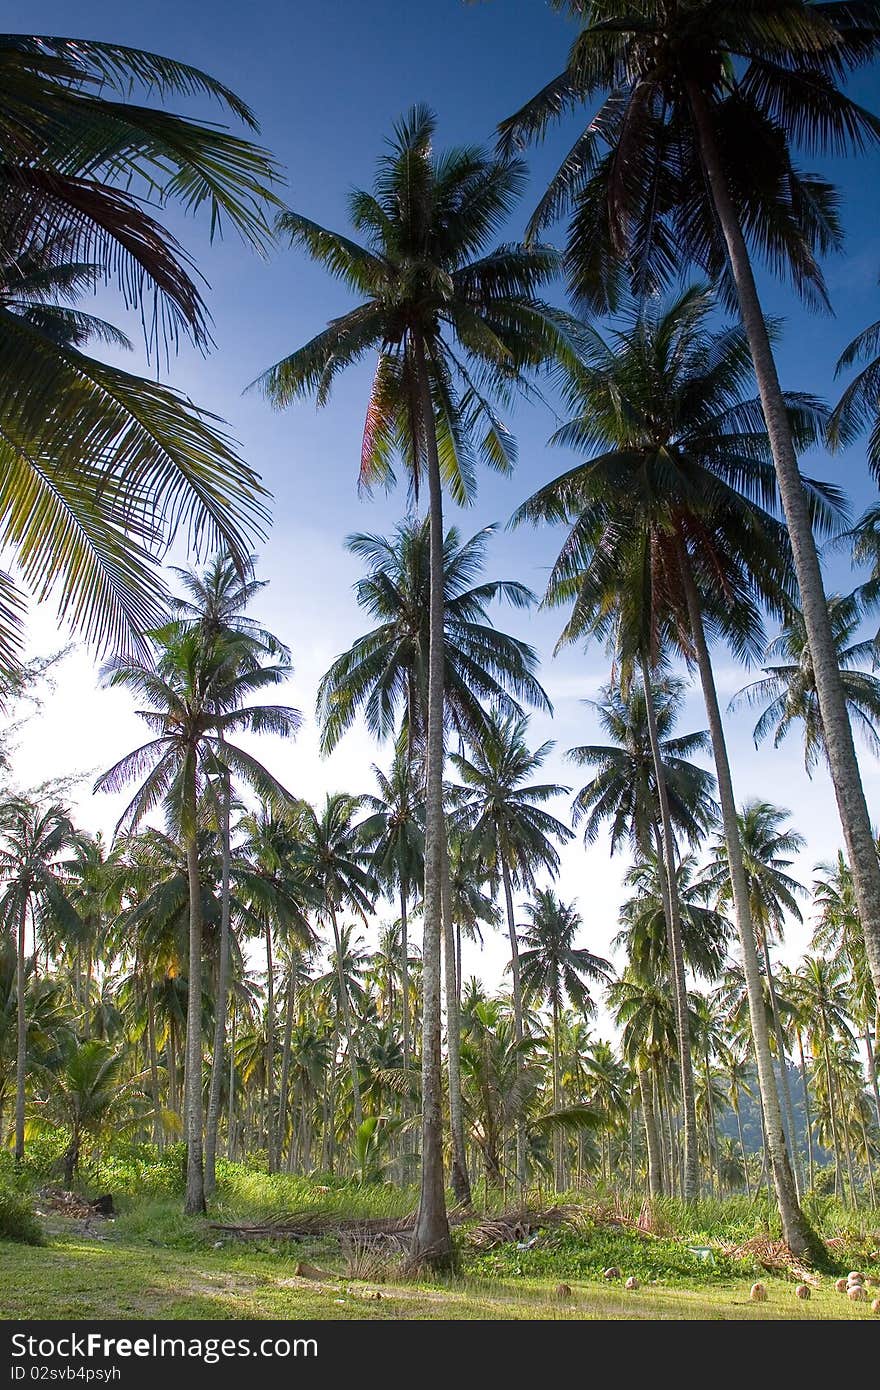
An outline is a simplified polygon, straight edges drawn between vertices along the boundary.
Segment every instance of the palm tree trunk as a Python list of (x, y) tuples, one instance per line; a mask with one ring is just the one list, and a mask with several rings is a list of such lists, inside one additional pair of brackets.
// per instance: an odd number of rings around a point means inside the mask
[(762, 950), (768, 987), (780, 1072), (780, 1081), (788, 1131), (788, 1138), (796, 1187), (799, 1199), (803, 1190), (803, 1179), (799, 1157), (797, 1131), (789, 1078), (784, 1037), (781, 1022), (766, 928), (762, 935)]
[(735, 1113), (738, 1133), (739, 1143), (743, 1165), (743, 1169), (747, 1199), (751, 1197), (751, 1193), (747, 1157), (744, 1142), (740, 1109), (738, 1097), (736, 1090), (733, 1091), (733, 1108)]
[(809, 1182), (810, 1189), (814, 1189), (814, 1158), (811, 1113), (809, 1095), (809, 1077), (803, 1047), (803, 1041), (800, 1029), (797, 1028), (797, 1037), (804, 1102), (805, 1123), (807, 1144)]
[(15, 1136), (15, 1163), (19, 1164), (23, 1162), (25, 1151), (25, 1090), (27, 1059), (27, 1030), (25, 988), (25, 943), (28, 895), (24, 889), (19, 916), (16, 964), (16, 1005), (17, 1027), (16, 1079)]
[(830, 1121), (835, 1162), (835, 1194), (845, 1202), (845, 1190), (841, 1165), (840, 1144), (832, 1070), (826, 1035), (823, 1039), (822, 1046)]
[(727, 185), (710, 108), (698, 85), (691, 83), (688, 91), (707, 179), (726, 246), (744, 328), (749, 343), (795, 565), (830, 769), (851, 867), (862, 931), (875, 990), (880, 999), (880, 867), (853, 740), (806, 493), (803, 489), (787, 411), (745, 240)]
[(227, 1158), (233, 1159), (236, 1151), (235, 1140), (235, 1053), (236, 1031), (236, 1013), (234, 1001), (230, 1010), (230, 1029), (227, 1108)]
[(423, 341), (417, 333), (413, 338), (418, 393), (417, 412), (411, 420), (413, 452), (417, 458), (423, 453), (428, 482), (430, 530), (429, 543), (430, 587), (429, 659), (426, 755), (425, 872), (423, 905), (422, 1020), (422, 1137), (420, 1198), (413, 1236), (412, 1255), (414, 1263), (441, 1266), (450, 1263), (452, 1248), (444, 1190), (441, 1028), (442, 838), (445, 833), (443, 800), (444, 730), (444, 681), (445, 594), (444, 589), (442, 487), (434, 414)]
[(221, 814), (221, 927), (212, 1060), (206, 1126), (205, 1155), (205, 1190), (208, 1197), (214, 1194), (216, 1183), (216, 1160), (223, 1070), (225, 1051), (231, 952), (231, 897), (230, 886), (231, 864), (231, 780), (227, 769), (222, 773), (223, 799)]
[(471, 1205), (471, 1193), (466, 1156), (462, 1102), (460, 1062), (460, 1025), (454, 927), (449, 872), (447, 843), (445, 833), (442, 840), (443, 870), (441, 889), (443, 922), (443, 958), (446, 1006), (447, 1064), (452, 1157), (450, 1181), (456, 1199), (460, 1204)]
[(880, 1129), (880, 1087), (878, 1087), (878, 1081), (874, 1047), (869, 1024), (866, 1020), (864, 1027), (864, 1039), (866, 1047), (867, 1071), (873, 1097), (878, 1129)]
[(354, 1128), (356, 1133), (363, 1122), (363, 1113), (356, 1055), (347, 987), (344, 970), (342, 946), (335, 910), (331, 904), (330, 912), (335, 941), (339, 1000), (343, 1018), (343, 1024), (351, 1078), (353, 1097)]
[[(559, 1001), (554, 991), (552, 1002), (552, 1058), (553, 1108), (556, 1113), (560, 1107), (560, 1073), (559, 1050)], [(562, 1190), (562, 1137), (558, 1129), (554, 1129), (553, 1137), (554, 1155), (554, 1188), (557, 1193)]]
[(756, 938), (752, 920), (729, 760), (699, 600), (683, 543), (679, 540), (681, 571), (687, 599), (692, 638), (705, 702), (713, 751), (736, 920), (748, 997), (752, 1036), (763, 1108), (768, 1157), (785, 1241), (796, 1256), (812, 1258), (818, 1248), (816, 1238), (800, 1208), (784, 1134), (764, 1008)]
[(401, 929), (400, 944), (401, 958), (400, 962), (402, 999), (401, 1003), (402, 1023), (403, 1063), (405, 1072), (409, 1069), (410, 1051), (409, 981), (408, 958), (408, 898), (407, 887), (404, 875), (401, 872), (399, 892)]
[[(278, 1146), (279, 1162), (288, 1130), (290, 1071), (293, 1027), (296, 1009), (296, 980), (297, 958), (295, 954), (291, 956), (287, 980), (287, 995), (285, 1003), (285, 1021), (283, 1037), (279, 1094)], [(293, 1139), (291, 1135), (291, 1152), (293, 1147)]]
[(198, 820), (194, 785), (189, 794), (189, 819), (191, 828), (187, 836), (186, 851), (189, 898), (189, 939), (185, 1098), (184, 1104), (187, 1151), (186, 1186), (184, 1209), (186, 1214), (198, 1214), (206, 1211), (203, 1159), (202, 1045), (201, 1017), (202, 995), (202, 931), (199, 866), (196, 826)]
[(683, 1182), (683, 1196), (686, 1203), (696, 1200), (699, 1194), (696, 1116), (693, 1071), (689, 1030), (686, 972), (684, 960), (674, 841), (666, 780), (653, 701), (650, 667), (646, 655), (641, 653), (641, 671), (644, 688), (646, 713), (662, 832), (663, 851), (662, 860), (658, 865), (669, 939), (671, 981), (675, 1008), (684, 1127)]
[(662, 1159), (653, 1100), (651, 1080), (640, 1067), (637, 1072), (648, 1160), (648, 1188), (650, 1197), (660, 1197), (663, 1191), (662, 1172)]
[[(518, 942), (515, 923), (512, 889), (509, 867), (501, 854), (502, 879), (511, 952), (511, 969), (516, 1045), (521, 1044), (524, 1033)], [(525, 1128), (522, 1116), (517, 1115), (515, 1131), (517, 1181), (520, 1197), (524, 1192), (527, 1181)], [(518, 1076), (522, 1065), (521, 1052), (517, 1050), (516, 1069)]]
[(153, 1121), (153, 1142), (161, 1150), (163, 1146), (163, 1129), (161, 1115), (161, 1101), (156, 1040), (155, 1014), (152, 979), (146, 978), (146, 1007), (149, 1063), (154, 1110)]
[(267, 1093), (268, 1167), (270, 1173), (276, 1172), (278, 1168), (275, 1110), (274, 1105), (275, 1031), (274, 967), (271, 918), (267, 916), (265, 932), (267, 967), (267, 1054), (266, 1059)]

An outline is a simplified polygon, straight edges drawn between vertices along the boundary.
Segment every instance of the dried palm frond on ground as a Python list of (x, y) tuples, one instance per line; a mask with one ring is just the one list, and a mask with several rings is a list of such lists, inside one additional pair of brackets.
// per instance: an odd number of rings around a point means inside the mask
[(719, 1243), (718, 1248), (722, 1254), (739, 1260), (752, 1259), (769, 1272), (799, 1282), (808, 1282), (818, 1286), (818, 1279), (814, 1272), (800, 1262), (785, 1242), (781, 1240), (758, 1234), (742, 1244), (729, 1244)]
[(570, 1221), (577, 1209), (573, 1207), (553, 1207), (543, 1211), (517, 1211), (485, 1218), (472, 1230), (468, 1232), (467, 1239), (470, 1244), (481, 1250), (488, 1250), (504, 1244), (515, 1242), (523, 1244), (531, 1240), (540, 1230), (557, 1227)]

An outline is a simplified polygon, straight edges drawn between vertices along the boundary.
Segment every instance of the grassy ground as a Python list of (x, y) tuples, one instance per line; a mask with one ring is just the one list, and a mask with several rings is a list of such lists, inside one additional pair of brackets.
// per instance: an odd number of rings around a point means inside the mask
[(766, 1278), (767, 1303), (750, 1302), (748, 1278), (689, 1287), (652, 1284), (632, 1293), (600, 1281), (573, 1281), (571, 1299), (559, 1301), (555, 1278), (466, 1276), (435, 1284), (385, 1283), (353, 1280), (341, 1273), (338, 1279), (316, 1282), (295, 1276), (296, 1261), (309, 1256), (324, 1267), (331, 1263), (326, 1251), (298, 1247), (287, 1254), (230, 1242), (221, 1249), (182, 1250), (157, 1247), (129, 1237), (97, 1240), (81, 1235), (60, 1235), (40, 1249), (0, 1241), (0, 1317), (66, 1319), (100, 1318), (310, 1319), (548, 1319), (569, 1318), (732, 1319), (751, 1318), (846, 1319), (873, 1318), (868, 1303), (851, 1304), (833, 1289), (833, 1281), (825, 1276), (809, 1301), (797, 1300), (792, 1282)]
[[(573, 1195), (564, 1225), (543, 1228), (528, 1248), (514, 1239), (485, 1250), (474, 1247), (467, 1224), (455, 1227), (459, 1272), (445, 1279), (411, 1281), (393, 1256), (380, 1257), (329, 1234), (302, 1242), (242, 1239), (181, 1215), (181, 1156), (167, 1153), (160, 1160), (147, 1149), (114, 1156), (85, 1183), (92, 1193), (113, 1191), (117, 1218), (106, 1222), (81, 1209), (77, 1215), (53, 1198), (50, 1163), (16, 1175), (0, 1161), (0, 1275), (0, 1318), (277, 1319), (878, 1319), (867, 1302), (853, 1304), (835, 1290), (833, 1273), (815, 1277), (810, 1300), (797, 1300), (794, 1280), (766, 1275), (749, 1242), (773, 1239), (775, 1214), (763, 1204), (738, 1198), (686, 1207), (666, 1199), (641, 1212), (640, 1201), (601, 1191)], [(323, 1183), (223, 1162), (212, 1220), (260, 1222), (280, 1213), (307, 1212), (326, 1217), (399, 1217), (415, 1210), (416, 1192), (394, 1184), (362, 1186), (329, 1178)], [(848, 1212), (826, 1199), (810, 1199), (810, 1217), (827, 1241), (836, 1273), (857, 1267), (880, 1276), (880, 1212)], [(47, 1241), (42, 1245), (26, 1245), (21, 1207), (29, 1221), (35, 1207)], [(767, 1285), (767, 1302), (751, 1302), (748, 1289), (757, 1277)], [(538, 1211), (553, 1204), (550, 1194), (533, 1193), (528, 1204)], [(296, 1272), (302, 1260), (318, 1269), (311, 1279)], [(620, 1278), (607, 1282), (601, 1275), (609, 1265), (619, 1268)], [(626, 1291), (623, 1281), (632, 1274), (641, 1281), (638, 1291)], [(496, 1215), (506, 1203), (496, 1196)], [(561, 1281), (571, 1293), (559, 1296)]]

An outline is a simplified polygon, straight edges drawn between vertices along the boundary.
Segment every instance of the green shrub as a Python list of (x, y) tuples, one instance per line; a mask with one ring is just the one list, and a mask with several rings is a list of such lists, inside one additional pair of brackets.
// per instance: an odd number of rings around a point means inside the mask
[(44, 1237), (42, 1229), (34, 1213), (29, 1197), (24, 1193), (4, 1184), (0, 1188), (0, 1239), (31, 1245), (44, 1245)]

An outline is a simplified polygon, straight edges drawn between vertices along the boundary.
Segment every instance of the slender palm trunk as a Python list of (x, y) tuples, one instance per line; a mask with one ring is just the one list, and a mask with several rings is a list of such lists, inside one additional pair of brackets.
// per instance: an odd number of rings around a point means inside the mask
[(330, 912), (335, 942), (339, 999), (343, 1020), (343, 1024), (351, 1078), (353, 1101), (354, 1129), (358, 1131), (363, 1121), (363, 1113), (355, 1044), (352, 1025), (350, 1005), (344, 971), (342, 944), (335, 910), (331, 905)]
[(186, 1186), (184, 1210), (188, 1214), (197, 1214), (206, 1211), (203, 1158), (202, 1045), (201, 1022), (202, 990), (202, 931), (199, 866), (196, 831), (197, 815), (194, 785), (190, 792), (189, 818), (191, 827), (187, 837), (186, 851), (189, 897), (189, 938), (185, 1097), (184, 1103), (187, 1150)]
[(845, 1188), (842, 1174), (839, 1131), (833, 1078), (827, 1039), (827, 1035), (823, 1034), (822, 1049), (829, 1111), (829, 1115), (835, 1163), (835, 1194), (845, 1201)]
[(680, 1080), (684, 1123), (683, 1196), (686, 1202), (695, 1201), (699, 1194), (696, 1111), (689, 1029), (687, 991), (675, 857), (675, 847), (666, 781), (653, 701), (650, 667), (646, 655), (641, 656), (641, 671), (644, 688), (649, 740), (651, 749), (662, 832), (662, 863), (658, 862), (667, 925), (670, 955), (670, 971), (676, 1018)]
[(874, 1047), (869, 1024), (866, 1020), (864, 1027), (863, 1035), (866, 1048), (867, 1071), (873, 1097), (875, 1112), (878, 1128), (880, 1130), (880, 1087), (878, 1087), (878, 1080)]
[(27, 1030), (25, 988), (25, 940), (27, 917), (28, 890), (24, 887), (19, 915), (16, 963), (16, 1006), (17, 1028), (15, 1130), (15, 1160), (18, 1165), (23, 1161), (25, 1152), (25, 1090), (27, 1059)]
[(231, 781), (227, 770), (222, 775), (223, 792), (221, 814), (221, 923), (218, 972), (212, 1059), (206, 1125), (205, 1154), (205, 1190), (208, 1197), (213, 1195), (216, 1184), (216, 1158), (226, 1037), (231, 951)]
[(400, 939), (401, 1000), (403, 1054), (403, 1069), (408, 1072), (410, 1059), (410, 1014), (408, 952), (408, 896), (406, 879), (401, 871), (399, 893), (401, 929)]
[(443, 869), (441, 890), (443, 922), (443, 959), (446, 1009), (447, 1065), (452, 1156), (450, 1182), (457, 1201), (462, 1204), (471, 1205), (471, 1193), (466, 1156), (462, 1102), (460, 1062), (460, 1025), (455, 944), (455, 925), (453, 919), (447, 845), (445, 833), (442, 841)]
[[(552, 1001), (552, 1058), (553, 1110), (558, 1111), (560, 1107), (560, 1072), (559, 1049), (559, 998), (554, 990)], [(554, 1160), (554, 1186), (557, 1193), (563, 1189), (562, 1163), (562, 1137), (558, 1129), (554, 1129), (553, 1138)]]
[(444, 652), (445, 606), (443, 551), (442, 487), (434, 415), (423, 340), (415, 334), (413, 344), (417, 372), (418, 418), (412, 420), (414, 453), (421, 454), (416, 441), (422, 442), (428, 483), (430, 528), (429, 539), (430, 590), (429, 655), (426, 767), (425, 873), (423, 906), (422, 1019), (422, 1140), (420, 1198), (413, 1236), (412, 1261), (438, 1267), (450, 1263), (452, 1250), (444, 1190), (441, 1021), (441, 973), (443, 838), (445, 831), (443, 804), (444, 722)]
[[(518, 940), (516, 930), (511, 879), (508, 865), (502, 852), (501, 857), (502, 879), (511, 952), (511, 967), (515, 1036), (518, 1045), (522, 1042), (524, 1031)], [(527, 1181), (525, 1125), (522, 1115), (518, 1115), (515, 1123), (516, 1168), (517, 1184), (521, 1197), (525, 1189)], [(516, 1060), (517, 1075), (521, 1073), (522, 1063), (521, 1053), (518, 1048)]]
[(275, 1049), (274, 963), (271, 918), (267, 917), (265, 929), (267, 968), (267, 1055), (266, 1059), (267, 1093), (268, 1166), (270, 1174), (278, 1170), (278, 1154), (274, 1094)]
[(161, 1150), (163, 1146), (163, 1131), (155, 1021), (155, 1011), (152, 980), (147, 978), (145, 982), (147, 1024), (148, 1052), (153, 1102), (153, 1143)]
[(235, 1055), (236, 1033), (236, 1013), (234, 999), (230, 1011), (230, 1029), (228, 1075), (227, 1118), (227, 1158), (234, 1159), (236, 1150), (235, 1139)]
[(653, 1098), (653, 1088), (651, 1080), (645, 1071), (639, 1068), (637, 1072), (648, 1160), (648, 1191), (651, 1198), (661, 1196), (663, 1191), (662, 1170), (662, 1159)]
[(802, 1081), (808, 1162), (809, 1189), (814, 1189), (814, 1157), (811, 1114), (809, 1094), (809, 1075), (806, 1064), (801, 1031), (797, 1027), (796, 1032)]
[(756, 938), (750, 910), (748, 890), (739, 831), (732, 779), (723, 726), (697, 591), (684, 548), (680, 542), (681, 571), (687, 599), (692, 638), (705, 702), (713, 751), (737, 928), (747, 989), (752, 1036), (764, 1117), (767, 1151), (785, 1241), (796, 1256), (812, 1258), (817, 1248), (816, 1238), (800, 1208), (783, 1129), (764, 1006)]
[(790, 538), (833, 784), (852, 871), (861, 927), (875, 990), (880, 998), (880, 868), (850, 725), (806, 493), (803, 489), (787, 411), (745, 240), (728, 188), (709, 104), (696, 84), (689, 85), (689, 95), (706, 176), (724, 239), (755, 371), (763, 412), (772, 450), (779, 491)]
[[(279, 1091), (278, 1144), (279, 1162), (288, 1132), (288, 1119), (290, 1108), (290, 1070), (293, 1028), (296, 1009), (296, 984), (297, 956), (292, 954), (288, 971), (284, 1031), (282, 1045), (281, 1068)], [(293, 1134), (291, 1134), (291, 1153), (293, 1148)]]
[(770, 1000), (780, 1073), (780, 1082), (788, 1132), (788, 1138), (796, 1187), (799, 1199), (803, 1191), (803, 1179), (800, 1161), (796, 1123), (789, 1078), (784, 1036), (782, 1028), (766, 928), (762, 934), (762, 950)]
[(741, 1154), (747, 1199), (751, 1197), (751, 1193), (747, 1157), (744, 1142), (740, 1109), (737, 1091), (734, 1089), (732, 1100), (737, 1125), (738, 1137)]

